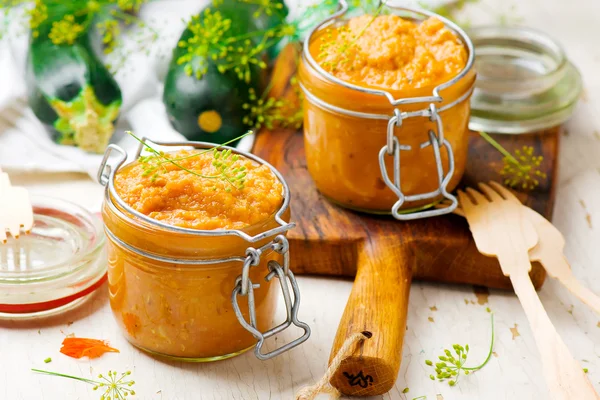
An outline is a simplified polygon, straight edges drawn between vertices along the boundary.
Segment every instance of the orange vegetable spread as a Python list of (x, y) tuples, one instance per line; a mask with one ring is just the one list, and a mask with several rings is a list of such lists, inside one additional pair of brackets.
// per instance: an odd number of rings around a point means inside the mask
[[(120, 171), (115, 178), (115, 185), (117, 192), (125, 202), (140, 212), (162, 222), (182, 227), (201, 230), (228, 229), (239, 229), (267, 219), (278, 209), (282, 202), (282, 185), (266, 165), (260, 166), (247, 158), (241, 157), (231, 165), (230, 169), (245, 168), (245, 181), (243, 189), (238, 189), (226, 180), (200, 177), (167, 162), (162, 163), (158, 175), (145, 173), (147, 167), (141, 163), (136, 163)], [(217, 169), (213, 164), (213, 152), (194, 153), (189, 151), (180, 151), (167, 156), (172, 159), (177, 159), (177, 164), (197, 174), (209, 177), (218, 175)]]
[[(280, 225), (274, 218), (283, 203), (283, 185), (269, 168), (241, 156), (230, 167), (232, 174), (235, 168), (245, 167), (246, 176), (243, 188), (239, 189), (220, 178), (203, 178), (196, 175), (213, 176), (218, 174), (212, 152), (194, 156), (195, 152), (183, 151), (165, 154), (189, 171), (168, 163), (160, 163), (160, 174), (148, 173), (150, 163), (136, 162), (119, 170), (115, 177), (115, 190), (127, 204), (145, 215), (168, 224), (198, 230), (189, 233), (170, 230), (141, 220), (123, 210), (108, 199), (103, 205), (103, 218), (106, 230), (110, 232), (108, 243), (108, 277), (111, 309), (126, 338), (135, 345), (154, 354), (195, 361), (211, 361), (234, 356), (256, 344), (256, 339), (241, 326), (234, 312), (231, 299), (236, 280), (242, 273), (243, 260), (248, 247), (260, 248), (274, 237), (251, 243), (238, 236), (227, 234), (212, 237), (201, 230), (236, 228), (253, 237)], [(262, 331), (271, 328), (276, 307), (278, 283), (265, 280), (269, 261), (283, 262), (283, 256), (268, 249), (261, 255), (260, 262), (249, 270), (250, 281), (260, 286), (253, 290), (257, 328)], [(238, 302), (245, 319), (249, 321), (248, 296), (238, 296)], [(281, 217), (289, 221), (289, 209)]]
[(363, 86), (385, 89), (402, 90), (432, 86), (445, 82), (460, 72), (466, 64), (467, 54), (464, 46), (453, 32), (445, 27), (440, 20), (432, 17), (420, 23), (416, 23), (393, 15), (381, 15), (374, 18), (368, 14), (351, 19), (345, 27), (333, 29), (321, 36), (311, 44), (311, 50), (319, 63), (324, 69), (340, 79)]
[[(305, 93), (304, 108), (304, 133), (307, 167), (319, 191), (331, 200), (343, 206), (367, 212), (388, 213), (399, 198), (384, 182), (379, 162), (380, 151), (387, 143), (388, 122), (397, 112), (417, 114), (433, 105), (439, 110), (445, 138), (452, 148), (456, 168), (446, 189), (452, 190), (461, 179), (466, 165), (468, 145), (469, 95), (475, 79), (474, 69), (470, 68), (460, 80), (440, 92), (442, 102), (417, 102), (393, 106), (387, 97), (362, 91), (333, 81), (331, 75), (352, 85), (385, 91), (397, 100), (432, 96), (435, 87), (449, 81), (463, 71), (468, 63), (469, 56), (467, 48), (458, 34), (446, 27), (440, 19), (428, 18), (421, 22), (415, 22), (393, 15), (362, 15), (316, 31), (308, 40), (309, 52), (314, 60), (325, 72), (318, 69), (304, 56), (299, 68), (299, 81)], [(440, 188), (433, 147), (421, 145), (429, 141), (429, 131), (439, 133), (435, 122), (428, 117), (410, 116), (393, 125), (394, 134), (403, 148), (400, 152), (400, 184), (403, 194), (408, 196), (433, 192)], [(394, 156), (386, 152), (383, 161), (390, 180), (394, 181)], [(403, 203), (401, 209), (412, 209), (431, 205), (437, 198)], [(449, 155), (443, 146), (440, 151), (444, 174), (449, 172)]]

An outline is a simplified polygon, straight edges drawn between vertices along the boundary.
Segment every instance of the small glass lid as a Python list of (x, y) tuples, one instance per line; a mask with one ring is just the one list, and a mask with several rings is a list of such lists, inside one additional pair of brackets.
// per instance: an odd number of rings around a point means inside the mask
[(511, 134), (518, 134), (541, 130), (562, 124), (571, 116), (581, 94), (582, 88), (581, 76), (576, 68), (570, 63), (559, 44), (545, 34), (531, 29), (518, 27), (481, 27), (472, 29), (468, 33), (475, 47), (475, 66), (477, 73), (476, 85), (471, 101), (472, 112), (469, 127), (474, 130)]
[(82, 208), (67, 201), (46, 197), (33, 197), (34, 224), (30, 234), (23, 234), (17, 239), (10, 237), (5, 244), (0, 243), (0, 316), (13, 316), (43, 313), (66, 306), (90, 293), (102, 284), (106, 278), (106, 258), (104, 250), (104, 235), (99, 219)]

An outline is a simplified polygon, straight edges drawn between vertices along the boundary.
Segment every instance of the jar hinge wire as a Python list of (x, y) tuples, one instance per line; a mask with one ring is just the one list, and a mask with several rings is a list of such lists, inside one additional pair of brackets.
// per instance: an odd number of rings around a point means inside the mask
[[(299, 321), (297, 315), (300, 303), (300, 293), (297, 282), (289, 267), (289, 243), (284, 235), (278, 235), (274, 240), (258, 249), (248, 248), (241, 275), (237, 278), (231, 299), (234, 311), (241, 325), (258, 340), (255, 350), (256, 357), (262, 360), (270, 359), (305, 342), (310, 336), (310, 328), (306, 323)], [(261, 255), (269, 249), (283, 255), (284, 260), (283, 266), (273, 260), (269, 261), (268, 266), (269, 272), (264, 279), (268, 282), (275, 277), (278, 278), (284, 298), (287, 316), (285, 321), (279, 325), (263, 333), (258, 330), (254, 297), (254, 290), (259, 288), (260, 284), (253, 284), (249, 276), (250, 268), (259, 264)], [(262, 353), (262, 348), (266, 339), (289, 328), (292, 324), (304, 330), (303, 335), (288, 343), (268, 353)], [(239, 306), (237, 296), (247, 296), (249, 321), (245, 319)], [(288, 280), (293, 292), (293, 300), (289, 291)]]
[[(399, 220), (411, 220), (421, 218), (437, 216), (449, 213), (455, 210), (458, 204), (456, 197), (447, 191), (448, 184), (454, 173), (455, 166), (452, 148), (448, 140), (444, 138), (442, 119), (436, 105), (431, 103), (428, 109), (412, 112), (402, 112), (398, 109), (394, 109), (394, 115), (388, 121), (386, 145), (379, 151), (379, 163), (382, 176), (385, 183), (397, 196), (398, 200), (392, 208), (392, 215)], [(411, 117), (427, 117), (436, 124), (437, 135), (431, 128), (428, 132), (429, 140), (420, 144), (420, 150), (432, 146), (438, 179), (438, 189), (427, 193), (407, 196), (401, 190), (401, 151), (412, 151), (412, 145), (402, 145), (394, 134), (395, 128), (402, 127), (403, 120)], [(452, 202), (450, 206), (443, 208), (410, 213), (401, 213), (400, 209), (404, 203), (436, 198), (441, 195)], [(446, 149), (448, 160), (448, 173), (444, 175), (443, 167), (440, 150), (442, 146)], [(389, 177), (385, 161), (386, 156), (393, 156), (393, 182)]]

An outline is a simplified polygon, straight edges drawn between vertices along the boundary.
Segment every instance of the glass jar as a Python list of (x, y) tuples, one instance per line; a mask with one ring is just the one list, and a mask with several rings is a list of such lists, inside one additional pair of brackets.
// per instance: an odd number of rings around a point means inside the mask
[[(294, 224), (289, 223), (289, 189), (282, 177), (274, 168), (255, 156), (232, 149), (236, 153), (269, 167), (284, 187), (284, 199), (280, 209), (267, 220), (240, 230), (197, 230), (169, 225), (153, 219), (129, 207), (118, 195), (114, 187), (115, 174), (126, 159), (125, 152), (112, 144), (107, 151), (99, 172), (99, 181), (107, 187), (102, 212), (108, 243), (108, 277), (111, 308), (126, 337), (133, 345), (151, 354), (189, 361), (212, 361), (233, 357), (255, 346), (255, 355), (261, 359), (270, 358), (307, 340), (310, 333), (310, 328), (296, 317), (300, 299), (297, 285), (289, 266), (288, 243), (285, 234)], [(265, 340), (293, 324), (303, 329), (304, 333), (300, 338), (266, 354), (261, 351)], [(287, 320), (275, 328), (270, 329), (275, 313), (279, 289), (283, 292), (287, 313)], [(156, 143), (162, 146), (193, 146), (197, 148), (209, 148), (214, 145), (195, 142), (179, 143)], [(115, 165), (107, 163), (112, 152), (120, 153)], [(143, 149), (140, 145), (136, 159)], [(280, 284), (272, 282), (277, 277)], [(292, 286), (292, 296), (288, 285)]]
[(583, 87), (581, 75), (575, 66), (570, 62), (560, 44), (546, 34), (529, 28), (509, 26), (487, 26), (470, 29), (469, 34), (476, 49), (475, 66), (478, 72), (478, 77), (471, 101), (472, 114), (469, 126), (474, 130), (508, 134), (521, 134), (544, 130), (564, 123), (571, 117), (581, 95)]
[[(299, 70), (299, 82), (304, 94), (304, 131), (307, 166), (320, 192), (334, 202), (351, 209), (373, 213), (391, 214), (398, 219), (413, 219), (452, 212), (457, 204), (456, 198), (449, 193), (460, 181), (466, 165), (468, 146), (469, 99), (473, 89), (475, 78), (472, 43), (462, 29), (445, 18), (428, 12), (394, 7), (386, 7), (393, 13), (414, 21), (421, 21), (432, 15), (439, 19), (460, 38), (468, 54), (468, 60), (463, 70), (449, 81), (434, 87), (426, 87), (402, 91), (373, 89), (348, 83), (327, 72), (316, 61), (313, 55), (320, 50), (315, 42), (329, 27), (345, 25), (348, 16), (346, 2), (342, 2), (342, 10), (316, 27), (307, 38)], [(424, 210), (445, 198), (451, 201), (452, 206), (442, 209)]]
[(88, 211), (66, 200), (41, 196), (32, 196), (31, 201), (34, 217), (34, 223), (30, 232), (17, 238), (9, 237), (6, 243), (0, 242), (0, 318), (13, 319), (46, 316), (66, 311), (82, 303), (106, 281), (106, 254), (104, 250), (105, 238), (99, 218)]

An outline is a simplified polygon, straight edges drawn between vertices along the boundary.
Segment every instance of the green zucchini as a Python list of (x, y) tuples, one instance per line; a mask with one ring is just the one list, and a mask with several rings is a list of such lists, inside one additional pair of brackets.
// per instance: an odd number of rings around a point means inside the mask
[(114, 125), (119, 115), (122, 99), (120, 88), (111, 74), (101, 61), (100, 55), (102, 50), (98, 44), (98, 38), (94, 29), (89, 29), (79, 35), (72, 44), (54, 44), (48, 35), (53, 22), (63, 17), (59, 14), (54, 18), (48, 18), (38, 29), (38, 34), (30, 39), (26, 79), (28, 102), (37, 118), (46, 126), (52, 139), (57, 143), (76, 146), (88, 152), (100, 153), (104, 151), (114, 131)]
[[(267, 72), (256, 65), (250, 65), (249, 72), (243, 79), (232, 69), (224, 71), (219, 69), (219, 60), (215, 60), (208, 56), (203, 57), (195, 56), (193, 62), (207, 66), (200, 77), (190, 73), (188, 65), (177, 61), (189, 51), (186, 47), (176, 46), (165, 81), (163, 99), (170, 122), (174, 128), (188, 139), (216, 143), (223, 143), (238, 137), (249, 128), (242, 120), (247, 112), (242, 105), (249, 102), (251, 89), (260, 94), (265, 86)], [(235, 0), (225, 0), (217, 7), (207, 7), (213, 14), (218, 11), (224, 19), (230, 19), (231, 23), (225, 37), (237, 37), (248, 34), (253, 45), (258, 45), (262, 39), (259, 35), (251, 36), (252, 32), (263, 31), (283, 24), (287, 11), (285, 7), (279, 8), (277, 13), (269, 15), (262, 13), (258, 15), (259, 9), (257, 5)], [(194, 34), (188, 25), (180, 38), (180, 43), (192, 38)], [(268, 60), (267, 48), (259, 54), (261, 59)], [(201, 11), (200, 18), (206, 9)]]

